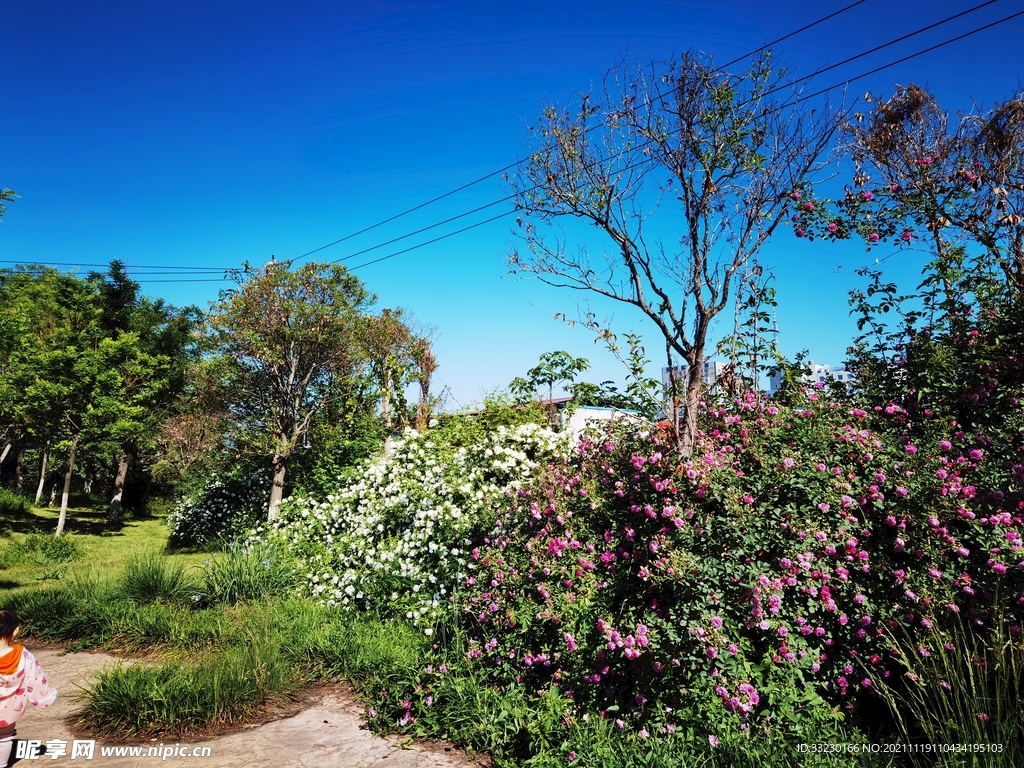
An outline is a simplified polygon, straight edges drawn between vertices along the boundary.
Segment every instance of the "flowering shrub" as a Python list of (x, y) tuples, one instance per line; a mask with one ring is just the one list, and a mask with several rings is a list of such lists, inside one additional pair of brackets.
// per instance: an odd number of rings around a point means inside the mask
[(495, 509), (517, 493), (541, 463), (551, 460), (559, 443), (556, 435), (534, 423), (511, 428), (500, 426), (476, 446), (453, 449), (410, 430), (384, 455), (322, 502), (306, 497), (292, 497), (285, 502), (279, 522), (256, 529), (254, 538), (284, 545), (289, 550), (305, 553), (307, 592), (329, 604), (400, 612), (430, 634), (456, 589), (477, 566), (469, 553), (495, 525), (502, 526)]
[(676, 728), (675, 713), (694, 711), (695, 702), (718, 701), (714, 721), (737, 729), (828, 715), (826, 700), (841, 705), (889, 674), (896, 649), (882, 630), (904, 624), (927, 646), (931, 626), (958, 611), (981, 623), (988, 619), (996, 586), (1004, 583), (1020, 596), (1015, 574), (1024, 566), (1021, 541), (1023, 460), (1009, 463), (983, 434), (964, 432), (945, 422), (911, 424), (905, 410), (893, 404), (866, 409), (826, 400), (812, 389), (785, 408), (749, 397), (712, 411), (694, 458), (678, 465), (659, 434), (610, 435), (583, 441), (575, 455), (555, 462), (511, 499), (494, 534), (471, 554), (480, 569), (465, 577), (459, 597), (471, 638), (467, 658), (503, 681), (520, 683), (539, 693), (557, 686), (582, 707), (644, 730)]
[(244, 534), (266, 516), (270, 489), (269, 477), (266, 471), (249, 474), (228, 475), (210, 480), (199, 492), (185, 497), (176, 504), (168, 516), (168, 525), (170, 529), (170, 541), (173, 546), (200, 546), (219, 539), (234, 539)]

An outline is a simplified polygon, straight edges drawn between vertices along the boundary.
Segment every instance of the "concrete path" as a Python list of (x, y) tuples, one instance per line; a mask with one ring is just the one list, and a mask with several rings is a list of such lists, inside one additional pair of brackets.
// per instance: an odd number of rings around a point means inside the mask
[[(328, 690), (319, 702), (293, 715), (204, 740), (176, 742), (156, 739), (121, 743), (99, 739), (94, 743), (92, 759), (73, 755), (75, 739), (83, 740), (83, 734), (73, 732), (78, 692), (99, 669), (119, 662), (114, 656), (96, 653), (67, 653), (50, 649), (33, 650), (50, 681), (60, 692), (57, 703), (48, 710), (29, 710), (18, 723), (18, 739), (66, 742), (66, 754), (17, 761), (17, 768), (52, 766), (97, 766), (123, 768), (194, 766), (198, 768), (358, 768), (378, 767), (397, 768), (464, 768), (489, 764), (486, 758), (474, 762), (458, 748), (448, 744), (414, 743), (399, 737), (380, 738), (364, 728), (361, 721), (362, 708), (351, 694), (339, 686)], [(209, 747), (209, 754), (181, 755), (182, 750)], [(141, 748), (134, 754), (124, 751), (117, 757), (117, 749)], [(176, 757), (173, 750), (177, 743), (180, 751)]]

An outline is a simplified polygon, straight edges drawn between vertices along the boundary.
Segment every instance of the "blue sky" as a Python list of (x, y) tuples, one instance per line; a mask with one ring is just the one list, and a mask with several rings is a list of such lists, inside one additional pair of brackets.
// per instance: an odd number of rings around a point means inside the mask
[[(226, 267), (292, 258), (368, 226), (523, 157), (525, 130), (544, 106), (599, 84), (606, 69), (627, 55), (644, 62), (695, 48), (727, 61), (848, 4), (703, 0), (646, 3), (560, 2), (475, 3), (59, 2), (13, 0), (6, 3), (0, 33), (5, 69), (0, 85), (0, 185), (18, 192), (0, 229), (0, 261), (104, 264), (117, 257), (131, 266)], [(591, 380), (622, 379), (622, 367), (585, 331), (551, 319), (557, 313), (576, 314), (579, 295), (505, 277), (513, 216), (356, 271), (385, 306), (400, 306), (437, 331), (438, 387), (450, 387), (452, 407), (475, 401), (533, 366), (542, 352), (561, 349), (592, 359)], [(846, 308), (846, 292), (859, 284), (852, 270), (882, 253), (799, 242), (784, 232), (766, 249), (761, 262), (776, 272), (782, 349), (790, 354), (806, 347), (817, 361), (838, 364), (855, 328)], [(1021, 75), (1024, 16), (852, 84), (846, 99), (912, 82), (929, 86), (951, 110), (1011, 95)], [(778, 46), (778, 54), (801, 76), (979, 3), (869, 0), (841, 16)], [(509, 191), (494, 179), (316, 254), (319, 259), (339, 259), (505, 196)], [(1002, 0), (939, 28), (822, 76), (822, 88), (1021, 10), (1020, 3)], [(181, 282), (178, 274), (143, 277), (135, 272), (148, 294), (205, 307), (223, 282)], [(617, 332), (639, 331), (652, 351), (661, 348), (654, 332), (630, 307), (595, 306)], [(497, 208), (345, 261), (351, 267), (489, 217)], [(885, 261), (892, 274), (910, 284), (921, 260), (908, 252)], [(731, 312), (717, 331), (731, 331)]]

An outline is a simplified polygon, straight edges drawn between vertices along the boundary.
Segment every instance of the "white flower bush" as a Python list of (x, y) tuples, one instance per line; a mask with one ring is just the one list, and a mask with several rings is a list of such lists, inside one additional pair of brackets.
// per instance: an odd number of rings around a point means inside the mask
[(197, 493), (183, 498), (175, 505), (168, 516), (171, 543), (176, 546), (199, 546), (219, 538), (233, 539), (244, 534), (266, 516), (270, 490), (270, 477), (265, 471), (240, 477), (227, 476), (213, 479)]
[(290, 549), (306, 567), (305, 590), (329, 605), (398, 611), (430, 633), (443, 608), (474, 567), (471, 549), (497, 525), (497, 512), (508, 495), (516, 493), (526, 478), (539, 466), (569, 446), (565, 439), (538, 425), (530, 424), (512, 428), (500, 427), (475, 447), (454, 449), (409, 429), (390, 449), (324, 501), (296, 496), (283, 502), (281, 520), (256, 528), (251, 538)]

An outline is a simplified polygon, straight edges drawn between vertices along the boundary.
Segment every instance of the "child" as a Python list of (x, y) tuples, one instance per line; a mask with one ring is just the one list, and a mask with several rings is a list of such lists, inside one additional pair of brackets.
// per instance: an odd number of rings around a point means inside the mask
[(45, 675), (32, 654), (21, 645), (14, 645), (13, 641), (18, 631), (19, 621), (15, 613), (9, 610), (0, 610), (0, 768), (8, 766), (15, 733), (15, 724), (24, 712), (27, 704), (48, 708), (57, 698), (57, 691), (48, 685)]

